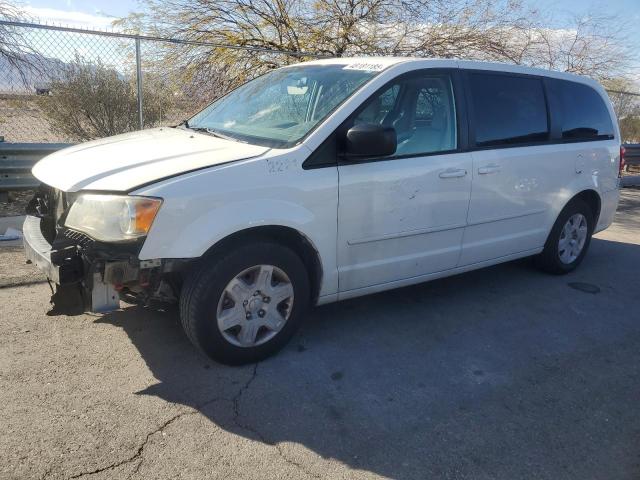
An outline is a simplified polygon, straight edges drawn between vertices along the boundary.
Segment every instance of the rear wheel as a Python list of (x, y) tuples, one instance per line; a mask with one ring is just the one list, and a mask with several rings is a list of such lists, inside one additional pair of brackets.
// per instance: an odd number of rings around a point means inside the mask
[(295, 252), (279, 244), (266, 241), (240, 245), (221, 254), (211, 256), (185, 281), (180, 300), (180, 316), (185, 331), (192, 342), (213, 359), (225, 364), (240, 364), (258, 361), (276, 352), (285, 345), (298, 328), (309, 302), (309, 279), (304, 264)]
[(594, 228), (594, 220), (592, 211), (586, 203), (579, 199), (575, 199), (563, 209), (556, 221), (547, 240), (543, 252), (536, 257), (538, 266), (545, 271), (556, 274), (565, 274), (575, 269), (582, 261), (588, 249)]

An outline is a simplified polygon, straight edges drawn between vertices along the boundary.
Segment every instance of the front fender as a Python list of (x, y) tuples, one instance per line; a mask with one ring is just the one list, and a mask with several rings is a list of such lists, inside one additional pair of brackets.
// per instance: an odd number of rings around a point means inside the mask
[(219, 241), (236, 232), (259, 226), (282, 226), (294, 229), (307, 238), (318, 252), (324, 273), (319, 295), (334, 294), (337, 290), (336, 245), (337, 227), (338, 175), (336, 167), (305, 170), (301, 166), (306, 156), (305, 151), (286, 152), (187, 174), (144, 188), (132, 193), (163, 198), (163, 203), (139, 255), (140, 260), (162, 258), (198, 258)]
[(293, 228), (309, 238), (314, 219), (314, 214), (302, 206), (282, 200), (272, 199), (261, 199), (259, 200), (248, 200), (228, 203), (202, 212), (198, 217), (179, 222), (179, 229), (175, 228), (177, 222), (174, 215), (163, 215), (158, 218), (140, 253), (140, 259), (161, 258), (192, 258), (201, 256), (213, 245), (230, 235), (239, 231), (258, 226), (281, 226)]

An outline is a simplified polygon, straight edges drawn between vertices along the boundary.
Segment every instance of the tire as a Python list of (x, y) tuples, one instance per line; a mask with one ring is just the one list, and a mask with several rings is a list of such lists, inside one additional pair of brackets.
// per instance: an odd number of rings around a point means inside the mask
[[(558, 217), (548, 237), (543, 250), (539, 255), (535, 257), (536, 265), (541, 269), (546, 272), (559, 275), (568, 273), (574, 270), (582, 261), (587, 253), (594, 227), (594, 216), (588, 204), (580, 199), (574, 199), (564, 208)], [(568, 247), (562, 248), (560, 244), (561, 239), (568, 238), (564, 229), (571, 218), (577, 226), (577, 221), (581, 219), (581, 215), (586, 223), (586, 236), (578, 255), (567, 254)]]
[[(182, 325), (191, 342), (213, 360), (230, 365), (239, 365), (256, 362), (266, 358), (283, 348), (300, 326), (304, 314), (309, 305), (310, 291), (309, 276), (303, 262), (295, 252), (286, 247), (268, 240), (240, 244), (219, 253), (204, 258), (202, 263), (186, 278), (180, 297), (180, 317)], [(274, 287), (265, 286), (263, 290), (272, 292), (279, 297), (292, 291), (290, 298), (271, 302), (271, 298), (262, 293), (256, 296), (260, 280)], [(231, 324), (246, 315), (246, 322), (242, 318), (239, 323), (224, 331), (222, 324), (229, 319)], [(256, 331), (254, 345), (246, 339), (251, 337), (254, 329)], [(273, 281), (265, 280), (270, 268)], [(263, 323), (269, 323), (271, 327), (279, 326), (279, 330), (267, 328)], [(253, 292), (249, 297), (247, 291)]]

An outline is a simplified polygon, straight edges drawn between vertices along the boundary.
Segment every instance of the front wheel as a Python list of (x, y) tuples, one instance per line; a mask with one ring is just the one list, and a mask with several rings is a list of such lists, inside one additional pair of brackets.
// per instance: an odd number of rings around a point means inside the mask
[(236, 246), (221, 254), (214, 255), (205, 260), (198, 270), (186, 280), (180, 297), (180, 314), (183, 328), (193, 343), (213, 359), (226, 364), (243, 364), (261, 360), (281, 349), (288, 341), (298, 328), (309, 302), (309, 278), (303, 263), (296, 253), (284, 246), (267, 241)]
[(545, 271), (556, 274), (565, 274), (575, 269), (582, 261), (588, 249), (594, 228), (594, 217), (590, 208), (583, 200), (575, 199), (566, 206), (560, 214), (553, 227), (545, 244), (544, 251), (536, 257), (538, 266)]

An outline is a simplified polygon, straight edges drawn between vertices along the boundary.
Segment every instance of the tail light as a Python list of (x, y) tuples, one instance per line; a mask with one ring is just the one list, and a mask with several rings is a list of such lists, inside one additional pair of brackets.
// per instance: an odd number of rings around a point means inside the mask
[(622, 177), (623, 172), (625, 167), (625, 158), (626, 150), (624, 146), (621, 146), (620, 149), (619, 173), (618, 177)]

